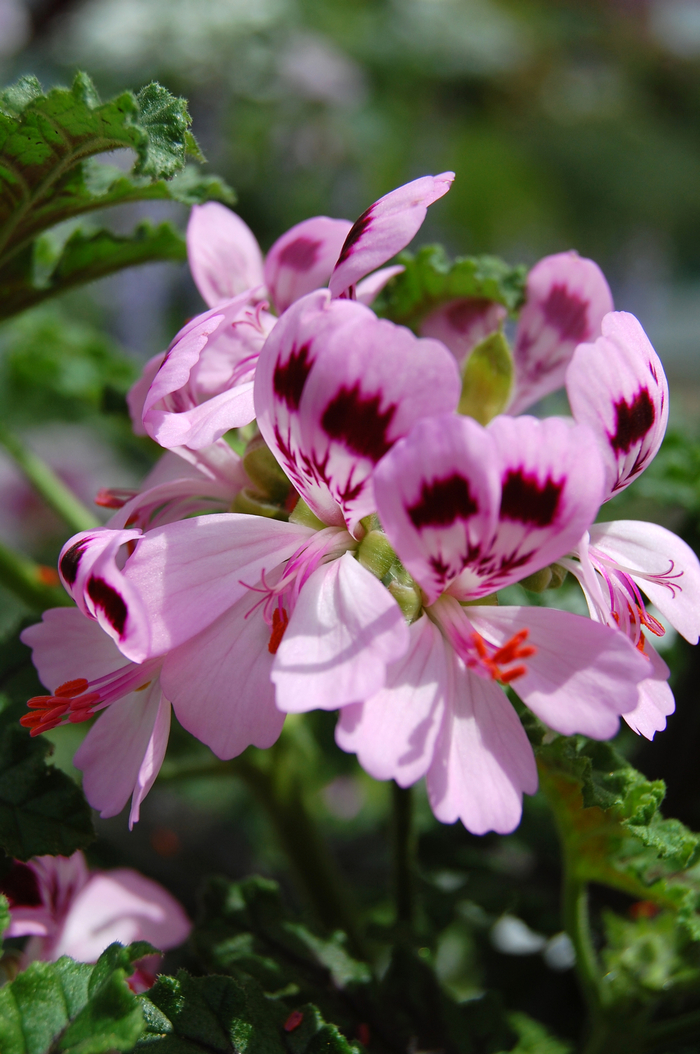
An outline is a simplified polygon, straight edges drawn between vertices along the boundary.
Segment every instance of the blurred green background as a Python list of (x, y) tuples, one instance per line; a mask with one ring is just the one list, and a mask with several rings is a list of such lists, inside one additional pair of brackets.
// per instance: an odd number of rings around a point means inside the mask
[[(700, 387), (700, 0), (83, 0), (0, 0), (0, 81), (35, 73), (46, 87), (70, 81), (76, 67), (88, 70), (104, 97), (155, 80), (189, 99), (194, 131), (210, 164), (238, 193), (238, 210), (266, 248), (289, 226), (314, 213), (353, 219), (381, 194), (419, 175), (453, 169), (457, 177), (450, 195), (432, 207), (417, 242), (443, 241), (452, 254), (498, 253), (514, 264), (572, 247), (598, 261), (609, 279), (617, 307), (635, 312), (651, 337), (670, 375), (674, 432), (653, 468), (606, 517), (629, 515), (659, 520), (697, 545), (700, 540), (700, 446), (696, 440)], [(162, 264), (129, 271), (67, 296), (0, 329), (0, 357), (10, 421), (89, 503), (99, 487), (133, 485), (152, 463), (156, 449), (130, 435), (122, 397), (141, 361), (162, 349), (187, 317), (203, 308), (186, 267)], [(497, 982), (509, 1000), (566, 1034), (575, 1034), (579, 1011), (572, 973), (551, 968), (533, 952), (527, 983), (486, 937), (499, 913), (516, 913), (549, 938), (559, 930), (557, 845), (543, 802), (529, 800), (522, 828), (510, 838), (481, 840), (433, 821), (425, 802), (419, 807), (425, 912), (435, 933), (441, 974), (461, 996)], [(285, 873), (270, 830), (240, 783), (200, 778), (160, 783), (144, 805), (142, 823), (129, 835), (124, 816), (101, 823), (95, 863), (127, 862), (164, 881), (193, 910), (195, 885), (208, 871)], [(389, 788), (370, 780), (332, 745), (332, 714), (290, 724), (287, 734), (311, 780), (312, 805), (380, 931), (390, 918), (386, 832)], [(670, 781), (667, 813), (700, 826), (698, 658), (683, 642), (669, 640), (679, 712), (653, 745), (623, 733), (623, 745), (645, 774)], [(49, 564), (66, 534), (0, 455), (0, 536)], [(184, 228), (187, 210), (172, 203), (114, 209), (105, 222), (128, 228), (140, 216), (172, 217)], [(208, 752), (176, 732), (170, 761), (196, 766)], [(81, 732), (77, 727), (56, 730), (57, 760), (68, 769)], [(0, 632), (24, 613), (18, 603), (1, 594)]]

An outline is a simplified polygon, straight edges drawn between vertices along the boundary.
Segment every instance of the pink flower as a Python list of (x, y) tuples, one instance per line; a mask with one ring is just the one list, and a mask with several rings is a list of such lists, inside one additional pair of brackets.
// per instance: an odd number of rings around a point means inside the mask
[[(443, 346), (379, 319), (366, 307), (350, 300), (331, 300), (328, 291), (318, 291), (294, 304), (275, 328), (262, 351), (256, 379), (256, 403), (261, 432), (317, 519), (315, 527), (237, 514), (213, 514), (165, 524), (143, 534), (137, 529), (88, 531), (68, 541), (59, 560), (59, 573), (82, 613), (101, 625), (136, 669), (157, 668), (164, 697), (171, 701), (181, 723), (222, 757), (232, 757), (251, 742), (263, 747), (275, 741), (285, 716), (275, 706), (276, 670), (284, 666), (289, 699), (301, 693), (315, 705), (327, 707), (373, 694), (384, 682), (386, 666), (405, 651), (408, 631), (400, 609), (389, 591), (354, 558), (358, 520), (375, 507), (370, 481), (375, 464), (417, 418), (455, 408), (461, 386), (454, 360)], [(60, 721), (74, 704), (52, 703)], [(123, 561), (124, 546), (134, 551)], [(85, 693), (99, 690), (90, 682)]]
[(164, 357), (151, 359), (129, 395), (129, 406), (138, 432), (141, 428), (164, 447), (200, 449), (217, 441), (227, 430), (248, 424), (254, 419), (253, 382), (258, 354), (275, 321), (261, 302), (266, 287), (278, 313), (330, 280), (331, 295), (370, 302), (399, 267), (385, 268), (358, 285), (359, 280), (402, 249), (420, 228), (429, 205), (447, 192), (454, 174), (448, 172), (436, 177), (426, 176), (397, 189), (375, 202), (355, 224), (320, 216), (296, 225), (274, 244), (263, 267), (261, 253), (250, 230), (233, 212), (214, 202), (194, 207), (188, 229), (188, 248), (193, 276), (211, 309), (191, 320), (178, 334)]
[(379, 516), (394, 549), (423, 592), (424, 612), (411, 626), (407, 655), (389, 668), (385, 685), (375, 696), (343, 709), (335, 736), (341, 748), (356, 752), (362, 766), (376, 778), (393, 778), (405, 787), (425, 774), (433, 812), (444, 823), (459, 819), (474, 833), (511, 831), (520, 820), (522, 792), (533, 793), (537, 785), (534, 757), (521, 723), (498, 684), (517, 683), (518, 694), (533, 712), (555, 731), (605, 738), (617, 731), (619, 714), (637, 705), (637, 683), (647, 674), (647, 663), (626, 638), (584, 618), (546, 608), (503, 607), (473, 602), (537, 570), (568, 551), (581, 528), (593, 520), (603, 492), (603, 468), (588, 430), (557, 419), (496, 418), (486, 430), (469, 418), (447, 417), (423, 420), (388, 453), (376, 469), (374, 481)]
[[(55, 961), (65, 954), (81, 962), (95, 962), (106, 948), (116, 940), (125, 945), (142, 939), (165, 951), (180, 944), (189, 936), (191, 924), (180, 904), (162, 886), (133, 870), (124, 868), (104, 872), (89, 871), (83, 853), (79, 851), (69, 857), (38, 856), (25, 863), (15, 861), (0, 885), (0, 890), (8, 897), (11, 921), (6, 937), (30, 936), (23, 955), (25, 965), (34, 960)], [(138, 992), (154, 982), (161, 956), (148, 956), (129, 981)]]
[(616, 629), (626, 636), (649, 659), (649, 676), (640, 683), (638, 705), (634, 710), (623, 715), (631, 728), (650, 739), (666, 726), (666, 717), (675, 711), (675, 702), (667, 682), (669, 670), (648, 639), (647, 633), (662, 637), (665, 628), (646, 609), (641, 590), (677, 631), (691, 643), (696, 644), (700, 635), (700, 564), (695, 554), (686, 543), (660, 525), (638, 521), (615, 521), (593, 525), (570, 557), (558, 562), (576, 576), (582, 586), (592, 618)]

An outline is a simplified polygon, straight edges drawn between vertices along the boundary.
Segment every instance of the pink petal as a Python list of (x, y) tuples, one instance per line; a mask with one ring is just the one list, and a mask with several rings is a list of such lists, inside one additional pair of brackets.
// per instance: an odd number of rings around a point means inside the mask
[(409, 639), (408, 630), (399, 606), (385, 587), (350, 554), (346, 553), (341, 558), (318, 568), (304, 584), (276, 656), (271, 675), (277, 690), (277, 705), (283, 712), (303, 712), (314, 709), (332, 710), (351, 702), (362, 701), (384, 687), (387, 665), (399, 659), (406, 651)]
[[(197, 472), (197, 478), (181, 478), (149, 488), (128, 501), (109, 521), (110, 529), (120, 529), (127, 522), (146, 531), (196, 514), (227, 511), (240, 487), (235, 489), (221, 482), (207, 479)], [(178, 458), (183, 467), (183, 472), (187, 466), (185, 462)]]
[(147, 613), (149, 632), (131, 647), (136, 661), (167, 652), (199, 633), (229, 608), (259, 581), (263, 571), (270, 572), (309, 540), (314, 534), (313, 529), (279, 521), (238, 514), (213, 514), (165, 525), (145, 534), (125, 566), (124, 575), (131, 587), (138, 592)]
[(472, 350), (481, 342), (501, 328), (507, 316), (507, 311), (502, 305), (490, 300), (478, 298), (462, 298), (445, 303), (425, 317), (420, 326), (420, 336), (435, 338), (445, 344), (453, 354), (461, 368)]
[(144, 403), (153, 382), (163, 363), (167, 353), (160, 352), (149, 359), (143, 368), (141, 377), (133, 384), (126, 397), (133, 430), (136, 435), (143, 436), (148, 435), (143, 423)]
[[(391, 279), (405, 270), (404, 265), (393, 265), (379, 270), (358, 282), (355, 297), (356, 301), (368, 306), (372, 304), (375, 299)], [(431, 334), (423, 333), (422, 336), (431, 336)]]
[(262, 351), (256, 378), (256, 406), (260, 430), (306, 502), (325, 523), (338, 523), (340, 510), (351, 531), (375, 506), (371, 477), (374, 466), (397, 439), (406, 434), (415, 420), (456, 408), (461, 386), (454, 360), (439, 343), (416, 338), (409, 330), (378, 319), (370, 309), (351, 301), (330, 301), (326, 292), (300, 300), (279, 323)]
[(371, 205), (354, 224), (345, 241), (329, 283), (332, 296), (337, 297), (364, 277), (386, 262), (410, 242), (424, 221), (428, 206), (448, 192), (455, 173), (446, 172), (436, 176), (424, 176), (392, 191)]
[[(164, 752), (162, 733), (166, 729), (166, 719), (161, 712), (161, 691), (158, 678), (145, 689), (128, 694), (102, 711), (75, 754), (74, 766), (83, 772), (83, 789), (91, 806), (99, 811), (102, 818), (119, 814), (131, 796), (143, 788), (139, 778), (146, 757), (155, 758), (158, 753), (160, 763)], [(140, 795), (141, 800), (158, 772), (154, 772), (149, 785)], [(164, 705), (169, 711), (169, 704), (165, 701)]]
[(248, 226), (231, 210), (216, 202), (208, 202), (201, 206), (193, 206), (187, 230), (187, 246), (190, 269), (197, 288), (209, 307), (215, 307), (222, 302), (261, 284), (263, 280), (263, 263), (262, 254), (255, 238)]
[(177, 946), (187, 938), (191, 929), (191, 924), (180, 904), (159, 884), (130, 869), (117, 869), (102, 873), (95, 873), (74, 901), (54, 951), (55, 959), (66, 953), (79, 961), (94, 962), (110, 943), (117, 941), (123, 944), (144, 940), (163, 950)]
[(514, 689), (526, 705), (551, 728), (565, 735), (579, 733), (603, 740), (615, 734), (619, 725), (619, 715), (635, 708), (637, 701), (637, 686), (649, 673), (649, 663), (634, 647), (624, 634), (586, 618), (552, 608), (507, 606), (501, 607), (482, 606), (468, 609), (469, 620), (477, 631), (491, 644), (501, 647), (523, 628), (529, 630), (526, 644), (536, 647), (536, 653), (524, 661), (526, 673), (513, 682)]
[(140, 817), (140, 806), (153, 785), (160, 771), (165, 755), (169, 739), (171, 720), (171, 704), (161, 692), (160, 701), (152, 733), (147, 746), (136, 780), (133, 793), (129, 821), (129, 830)]
[(636, 318), (627, 312), (612, 312), (603, 319), (602, 334), (593, 344), (582, 344), (577, 348), (566, 375), (567, 392), (574, 417), (589, 426), (596, 435), (605, 461), (607, 490), (609, 496), (625, 488), (643, 471), (655, 456), (663, 439), (668, 419), (668, 386), (661, 362)]
[(180, 723), (222, 759), (235, 757), (252, 744), (259, 748), (268, 748), (278, 739), (285, 717), (275, 706), (275, 694), (270, 678), (273, 655), (269, 652), (270, 628), (263, 619), (261, 609), (253, 610), (257, 597), (248, 593), (205, 630), (169, 654), (166, 659), (161, 677), (164, 691), (171, 700)]
[(21, 635), (22, 641), (33, 650), (32, 660), (44, 685), (52, 691), (67, 681), (83, 677), (91, 681), (117, 670), (125, 665), (125, 659), (114, 642), (95, 621), (85, 617), (78, 609), (61, 607), (47, 610), (43, 613), (41, 622), (26, 628)]
[(468, 671), (453, 653), (452, 705), (447, 709), (432, 765), (427, 776), (428, 795), (435, 817), (446, 824), (459, 820), (474, 834), (483, 834), (491, 830), (501, 834), (510, 833), (519, 823), (522, 810), (522, 792), (533, 794), (537, 788), (537, 772), (532, 749), (517, 715), (500, 687)]
[(148, 620), (140, 595), (124, 577), (117, 564), (121, 548), (141, 538), (141, 530), (113, 530), (104, 528), (77, 534), (66, 543), (60, 553), (58, 567), (62, 583), (85, 615), (96, 620), (115, 642), (123, 654), (135, 661), (140, 661), (138, 642), (147, 640), (149, 635)]
[(395, 779), (400, 786), (409, 786), (425, 775), (432, 761), (437, 737), (442, 723), (446, 700), (449, 696), (450, 675), (445, 642), (438, 628), (425, 615), (409, 627), (409, 645), (405, 656), (388, 667), (385, 687), (363, 703), (351, 704), (342, 709), (335, 733), (336, 741), (343, 750), (357, 754), (359, 763), (375, 779)]
[(666, 717), (675, 712), (675, 701), (671, 690), (667, 682), (670, 672), (666, 664), (649, 642), (645, 641), (644, 652), (650, 661), (652, 675), (638, 684), (639, 700), (636, 708), (623, 715), (625, 721), (634, 731), (652, 741), (656, 732), (666, 729)]
[(345, 240), (352, 226), (350, 221), (319, 216), (304, 221), (294, 226), (274, 243), (267, 256), (264, 269), (264, 279), (279, 314), (283, 312), (295, 301), (314, 290), (326, 285), (335, 265)]
[(408, 437), (397, 443), (378, 465), (374, 475), (374, 488), (379, 516), (388, 536), (404, 565), (425, 591), (427, 604), (434, 602), (444, 589), (463, 569), (467, 560), (477, 558), (484, 543), (490, 541), (494, 533), (499, 500), (499, 467), (491, 434), (470, 418), (454, 416), (425, 418), (414, 427)]
[(630, 575), (661, 613), (689, 643), (697, 644), (700, 633), (700, 562), (691, 548), (675, 534), (660, 525), (641, 521), (613, 521), (593, 525), (590, 529), (591, 546), (612, 560)]
[(519, 413), (546, 395), (563, 386), (567, 367), (578, 343), (593, 340), (600, 335), (602, 318), (613, 309), (612, 296), (605, 277), (593, 261), (580, 257), (574, 252), (566, 252), (543, 258), (530, 272), (527, 283), (526, 302), (520, 314), (514, 351), (515, 379), (514, 394), (509, 413)]

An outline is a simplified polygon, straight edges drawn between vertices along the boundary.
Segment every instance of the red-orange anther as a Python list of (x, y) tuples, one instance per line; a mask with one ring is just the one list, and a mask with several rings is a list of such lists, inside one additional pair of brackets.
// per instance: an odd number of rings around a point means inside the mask
[(271, 654), (276, 654), (288, 624), (289, 620), (286, 610), (277, 608), (273, 611), (272, 622), (272, 629), (268, 649)]
[(80, 695), (85, 691), (88, 686), (88, 681), (84, 678), (80, 678), (68, 681), (59, 686), (54, 692), (54, 696), (62, 698), (69, 698)]
[(304, 1013), (298, 1010), (293, 1010), (289, 1015), (285, 1022), (283, 1027), (286, 1032), (291, 1032), (300, 1026), (304, 1017)]

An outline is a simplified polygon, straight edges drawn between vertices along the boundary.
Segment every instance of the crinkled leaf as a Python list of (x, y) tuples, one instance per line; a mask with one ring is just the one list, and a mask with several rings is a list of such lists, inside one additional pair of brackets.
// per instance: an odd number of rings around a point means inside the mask
[(517, 310), (523, 302), (527, 269), (523, 266), (512, 267), (496, 257), (489, 256), (457, 258), (452, 264), (442, 247), (436, 245), (422, 248), (415, 256), (407, 252), (400, 254), (399, 259), (405, 268), (404, 272), (392, 279), (375, 306), (379, 312), (396, 323), (416, 327), (424, 316), (442, 304), (458, 298), (485, 298), (502, 304), (511, 312)]
[(581, 881), (600, 883), (617, 888), (641, 900), (648, 900), (677, 914), (678, 920), (695, 940), (700, 940), (700, 838), (675, 819), (665, 820), (658, 810), (666, 790), (662, 781), (648, 781), (608, 744), (561, 737), (538, 751), (541, 785), (554, 811), (568, 862)]
[(10, 856), (24, 861), (35, 855), (49, 854), (69, 856), (77, 849), (85, 847), (94, 839), (91, 811), (80, 788), (63, 772), (47, 763), (46, 759), (52, 750), (51, 744), (40, 736), (32, 738), (27, 730), (19, 725), (19, 719), (26, 710), (25, 703), (29, 695), (41, 690), (31, 663), (30, 650), (14, 637), (0, 645), (0, 687), (9, 694), (0, 697), (0, 847)]
[(504, 410), (510, 397), (513, 375), (513, 360), (508, 344), (503, 334), (499, 331), (490, 335), (475, 348), (468, 357), (463, 370), (462, 392), (458, 408), (459, 413), (471, 416), (484, 425)]
[[(35, 253), (32, 241), (42, 232), (88, 211), (139, 200), (168, 199), (192, 204), (215, 198), (232, 202), (234, 194), (219, 180), (184, 168), (186, 155), (204, 160), (189, 130), (190, 119), (185, 102), (154, 83), (137, 93), (126, 92), (103, 104), (87, 74), (78, 73), (70, 89), (56, 88), (44, 93), (35, 77), (26, 77), (0, 94), (0, 295), (14, 298), (3, 307), (4, 317), (40, 299), (27, 294), (34, 278)], [(53, 270), (52, 292), (149, 259), (182, 259), (182, 247), (176, 249), (173, 238), (159, 228), (147, 235), (145, 229), (126, 240), (136, 243), (128, 252), (122, 240), (111, 234), (114, 243), (109, 250), (104, 234), (98, 248), (93, 244), (87, 258), (73, 245), (74, 252)], [(136, 152), (136, 163), (129, 174), (95, 160), (95, 155), (126, 148)]]
[(143, 1032), (144, 1017), (141, 1003), (126, 984), (136, 961), (155, 950), (143, 941), (126, 947), (118, 944), (111, 945), (94, 965), (77, 962), (65, 956), (54, 962), (33, 962), (11, 983), (0, 989), (0, 1050), (5, 1054), (101, 1054), (111, 1051), (130, 1051)]
[(60, 236), (60, 228), (39, 236), (32, 244), (31, 249), (10, 260), (0, 271), (0, 319), (7, 318), (77, 285), (85, 284), (125, 268), (158, 261), (183, 262), (186, 258), (185, 240), (171, 222), (164, 222), (154, 226), (148, 221), (141, 221), (130, 235), (118, 235), (108, 230), (81, 226), (73, 230), (64, 242)]
[(652, 1002), (673, 990), (677, 994), (679, 989), (696, 990), (700, 979), (700, 949), (697, 943), (690, 940), (686, 931), (678, 926), (672, 912), (663, 912), (651, 918), (628, 919), (608, 911), (603, 914), (607, 945), (602, 953), (606, 968), (606, 981), (611, 991), (619, 998), (629, 998), (630, 994), (642, 1002)]

